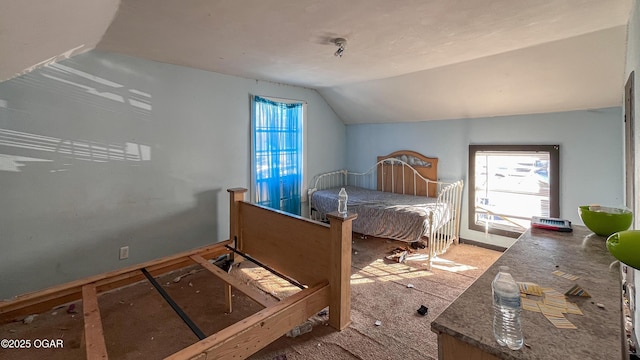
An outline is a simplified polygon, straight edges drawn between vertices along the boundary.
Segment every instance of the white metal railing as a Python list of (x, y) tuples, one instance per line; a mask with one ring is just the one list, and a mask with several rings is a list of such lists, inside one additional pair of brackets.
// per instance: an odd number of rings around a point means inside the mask
[[(429, 239), (429, 256), (430, 254), (429, 268), (434, 257), (441, 254), (445, 253), (451, 244), (459, 244), (460, 217), (463, 183), (462, 179), (443, 187), (438, 194), (437, 204), (442, 204), (447, 210), (453, 213), (440, 215), (450, 220), (443, 224), (441, 219), (431, 219), (431, 227)], [(434, 216), (434, 211), (430, 216)], [(435, 214), (442, 214), (437, 212)]]
[[(419, 196), (420, 185), (424, 184), (426, 193), (432, 186), (436, 186), (436, 211), (430, 212), (430, 227), (428, 236), (429, 256), (429, 270), (434, 257), (445, 252), (451, 244), (459, 242), (460, 216), (462, 198), (463, 180), (452, 182), (433, 181), (424, 177), (414, 168), (409, 164), (399, 159), (389, 158), (378, 162), (368, 170), (361, 173), (344, 170), (338, 170), (318, 175), (313, 178), (311, 187), (308, 191), (309, 215), (313, 220), (323, 220), (324, 214), (314, 214), (312, 196), (315, 191), (346, 186), (355, 186), (374, 190), (378, 188), (378, 171), (382, 171), (381, 176), (381, 191)], [(390, 189), (385, 188), (386, 176), (390, 176)], [(401, 171), (397, 171), (397, 166), (401, 166)], [(411, 177), (413, 181), (408, 181), (407, 176)], [(391, 175), (387, 174), (390, 168)]]
[[(313, 185), (309, 188), (309, 195), (317, 190), (321, 190), (334, 187), (350, 185), (370, 189), (376, 189), (378, 184), (378, 168), (382, 170), (381, 178), (385, 179), (386, 168), (391, 168), (391, 189), (384, 189), (385, 182), (382, 180), (382, 187), (381, 191), (390, 192), (396, 192), (396, 184), (399, 180), (403, 188), (397, 193), (417, 195), (418, 185), (424, 183), (428, 189), (431, 183), (437, 186), (439, 182), (428, 179), (424, 177), (414, 168), (409, 164), (401, 160), (392, 158), (379, 161), (373, 166), (366, 171), (361, 173), (344, 170), (339, 170), (326, 173), (315, 176), (312, 181)], [(407, 180), (405, 175), (408, 168), (413, 179), (413, 189), (406, 189)], [(396, 179), (396, 170), (399, 165), (401, 169), (400, 173), (401, 179)]]

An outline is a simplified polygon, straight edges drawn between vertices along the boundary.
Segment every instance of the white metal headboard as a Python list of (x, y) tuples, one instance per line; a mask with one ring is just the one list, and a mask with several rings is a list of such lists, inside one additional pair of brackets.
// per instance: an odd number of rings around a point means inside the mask
[[(423, 184), (428, 187), (430, 183), (440, 187), (440, 182), (431, 180), (424, 177), (412, 166), (406, 162), (396, 158), (389, 158), (379, 161), (366, 171), (361, 173), (344, 170), (338, 170), (318, 175), (314, 177), (312, 185), (309, 190), (309, 195), (318, 190), (351, 185), (371, 189), (377, 189), (378, 185), (378, 171), (379, 167), (383, 171), (382, 178), (384, 178), (386, 166), (379, 166), (384, 165), (398, 166), (402, 167), (402, 171), (391, 171), (391, 189), (385, 188), (385, 182), (381, 181), (381, 191), (414, 195), (417, 195), (418, 184)], [(413, 188), (408, 190), (405, 184), (407, 184), (407, 172), (412, 179)], [(396, 184), (402, 184), (400, 191), (398, 191)]]

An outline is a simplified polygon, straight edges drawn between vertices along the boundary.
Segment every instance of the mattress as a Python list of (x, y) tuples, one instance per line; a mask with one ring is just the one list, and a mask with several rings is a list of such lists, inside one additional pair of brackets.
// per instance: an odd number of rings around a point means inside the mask
[[(390, 193), (350, 186), (345, 186), (348, 196), (347, 208), (349, 212), (358, 214), (352, 225), (352, 230), (361, 234), (410, 242), (419, 240), (424, 236), (429, 236), (430, 227), (429, 214), (433, 210), (436, 228), (441, 226), (449, 220), (451, 212), (447, 204), (436, 204), (436, 198)], [(338, 207), (338, 194), (341, 188), (332, 188), (317, 191), (312, 194), (312, 210), (318, 211), (324, 219), (325, 214), (336, 211)]]

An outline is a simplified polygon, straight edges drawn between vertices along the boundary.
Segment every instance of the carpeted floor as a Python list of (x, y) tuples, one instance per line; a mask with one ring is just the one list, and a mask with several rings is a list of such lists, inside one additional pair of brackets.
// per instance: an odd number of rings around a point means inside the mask
[[(427, 253), (427, 248), (411, 254), (407, 263), (397, 263), (384, 259), (396, 249), (407, 245), (405, 243), (374, 238), (366, 239), (354, 238), (352, 265), (352, 323), (347, 329), (338, 332), (325, 325), (327, 317), (317, 316), (312, 319), (314, 326), (312, 331), (294, 338), (283, 337), (250, 358), (256, 360), (289, 359), (433, 359), (437, 358), (437, 335), (430, 330), (430, 323), (503, 253), (465, 244), (453, 246), (434, 265), (432, 271), (426, 271), (426, 261), (421, 254)], [(416, 311), (422, 306), (428, 307), (428, 315), (422, 316)]]
[[(373, 238), (363, 239), (354, 237), (352, 263), (352, 324), (340, 333), (326, 325), (327, 315), (318, 315), (311, 319), (312, 331), (294, 338), (284, 336), (252, 356), (252, 360), (377, 359), (437, 359), (437, 337), (430, 329), (430, 323), (439, 314), (500, 256), (500, 252), (469, 245), (455, 245), (435, 263), (431, 272), (426, 270), (425, 249), (412, 253), (406, 263), (398, 263), (384, 259), (396, 248), (406, 246), (406, 243)], [(111, 359), (161, 359), (197, 341), (196, 337), (177, 316), (149, 283), (142, 282), (100, 295), (99, 301), (107, 350)], [(197, 265), (157, 278), (163, 287), (205, 333), (210, 335), (260, 310), (260, 306), (239, 292), (234, 293), (234, 312), (225, 314), (223, 282)], [(0, 338), (19, 339), (60, 339), (65, 343), (63, 348), (0, 349), (0, 358), (23, 359), (43, 358), (68, 360), (85, 358), (83, 339), (82, 301), (77, 301), (66, 306), (0, 326)], [(244, 262), (232, 269), (231, 274), (242, 277), (276, 297), (284, 298), (298, 289), (262, 269)], [(428, 307), (428, 312), (424, 317), (416, 311), (422, 306)]]

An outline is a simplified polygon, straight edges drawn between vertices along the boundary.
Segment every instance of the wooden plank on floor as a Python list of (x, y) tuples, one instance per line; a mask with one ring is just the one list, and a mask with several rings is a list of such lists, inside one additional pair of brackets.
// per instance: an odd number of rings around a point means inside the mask
[(207, 359), (243, 359), (248, 357), (268, 345), (294, 327), (305, 321), (328, 305), (330, 294), (328, 282), (327, 281), (301, 291), (283, 300), (278, 303), (224, 329), (164, 359), (167, 360), (198, 359), (205, 353)]
[(218, 277), (227, 284), (243, 293), (253, 300), (265, 307), (270, 306), (278, 302), (278, 300), (244, 283), (238, 279), (230, 275), (218, 267), (212, 264), (200, 255), (193, 255), (189, 257), (197, 263)]
[(87, 358), (89, 360), (102, 359), (108, 359), (102, 324), (97, 297), (97, 293), (95, 284), (87, 284), (82, 287), (82, 294), (84, 321), (84, 326), (85, 346)]
[(82, 286), (95, 282), (98, 293), (137, 282), (144, 279), (139, 270), (145, 267), (154, 276), (184, 267), (193, 263), (189, 256), (197, 254), (205, 258), (215, 257), (230, 252), (224, 246), (232, 242), (228, 240), (222, 242), (154, 260), (105, 273), (92, 276), (19, 296), (11, 300), (0, 301), (0, 323), (5, 323), (29, 314), (40, 313), (59, 305), (78, 300), (82, 297)]

